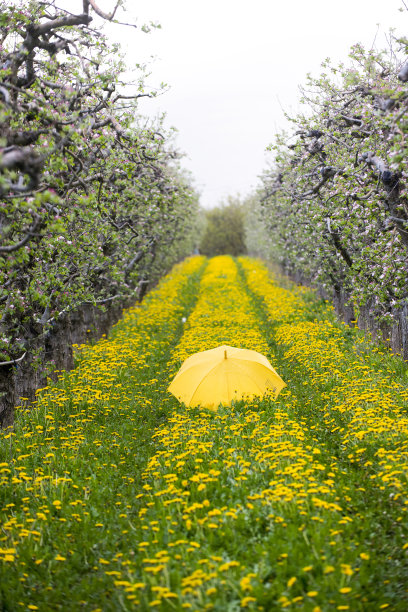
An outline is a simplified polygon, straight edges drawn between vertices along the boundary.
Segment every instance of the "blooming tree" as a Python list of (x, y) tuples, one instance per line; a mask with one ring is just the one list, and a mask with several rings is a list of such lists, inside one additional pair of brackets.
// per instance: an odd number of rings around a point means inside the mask
[(407, 302), (408, 238), (408, 206), (406, 184), (407, 136), (408, 64), (404, 63), (407, 41), (398, 40), (390, 52), (365, 51), (359, 44), (351, 49), (351, 66), (332, 66), (328, 59), (323, 64), (325, 71), (318, 79), (309, 77), (308, 84), (303, 90), (303, 102), (307, 104), (307, 112), (291, 119), (295, 130), (290, 134), (280, 134), (271, 148), (275, 154), (275, 163), (263, 173), (263, 186), (258, 195), (258, 208), (268, 231), (272, 254), (290, 274), (295, 274), (337, 293), (346, 295), (357, 316), (362, 308), (368, 309), (372, 316), (391, 322)]
[(109, 43), (101, 28), (105, 21), (114, 21), (123, 2), (119, 0), (108, 15), (92, 0), (83, 0), (81, 14), (58, 8), (55, 0), (0, 2), (0, 112), (1, 116), (0, 167), (0, 363), (15, 363), (24, 355), (36, 350), (41, 354), (41, 340), (64, 313), (75, 311), (84, 304), (108, 304), (114, 300), (123, 304), (142, 295), (148, 283), (158, 277), (176, 260), (191, 252), (197, 198), (188, 176), (180, 170), (178, 154), (160, 122), (150, 122), (140, 116), (137, 106), (138, 97), (154, 95), (144, 90), (143, 68), (139, 67), (134, 79), (125, 78), (125, 65), (117, 46)]

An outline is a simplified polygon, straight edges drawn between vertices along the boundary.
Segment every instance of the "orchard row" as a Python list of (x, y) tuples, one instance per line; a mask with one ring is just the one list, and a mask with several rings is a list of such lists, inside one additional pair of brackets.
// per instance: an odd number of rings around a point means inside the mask
[[(336, 66), (325, 60), (320, 78), (310, 77), (301, 92), (306, 111), (290, 118), (294, 130), (279, 135), (271, 146), (275, 161), (263, 175), (263, 186), (251, 201), (258, 213), (251, 212), (251, 225), (257, 224), (257, 233), (249, 227), (249, 243), (253, 250), (281, 264), (285, 271), (303, 282), (313, 283), (335, 298), (348, 320), (360, 319), (360, 324), (381, 331), (387, 323), (397, 338), (390, 338), (390, 328), (384, 332), (384, 340), (389, 339), (395, 350), (404, 351), (404, 357), (408, 359), (408, 341), (406, 329), (408, 295), (406, 277), (408, 261), (408, 206), (406, 180), (408, 118), (407, 113), (408, 88), (407, 40), (394, 40), (391, 34), (389, 50), (383, 52), (373, 49), (366, 51), (359, 44), (353, 47), (347, 62)], [(261, 250), (257, 215), (262, 219), (264, 241)]]
[[(119, 13), (105, 14), (94, 1), (85, 0), (80, 15), (57, 7), (54, 0), (23, 2), (17, 1), (0, 5), (0, 26), (2, 30), (0, 108), (2, 154), (0, 161), (0, 359), (1, 365), (37, 356), (39, 366), (44, 367), (44, 344), (63, 317), (66, 328), (68, 315), (90, 305), (109, 307), (142, 297), (148, 284), (170, 269), (174, 262), (193, 251), (197, 196), (191, 186), (189, 177), (180, 170), (177, 153), (159, 121), (149, 121), (140, 116), (137, 104), (139, 97), (155, 95), (145, 90), (143, 65), (129, 76), (118, 46), (109, 42), (102, 30), (103, 22), (120, 19)], [(146, 35), (136, 30), (135, 37)]]

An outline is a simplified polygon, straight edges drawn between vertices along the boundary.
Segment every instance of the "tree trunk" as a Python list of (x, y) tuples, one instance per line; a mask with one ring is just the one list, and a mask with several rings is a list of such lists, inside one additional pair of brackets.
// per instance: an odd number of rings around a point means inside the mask
[(39, 388), (46, 386), (47, 377), (42, 367), (44, 360), (44, 342), (39, 340), (37, 345), (33, 345), (33, 349), (37, 355), (34, 358), (32, 352), (28, 352), (26, 358), (20, 363), (18, 363), (15, 369), (14, 383), (15, 387), (15, 399), (20, 403), (20, 398), (29, 403), (35, 400), (35, 391)]
[(54, 370), (70, 370), (73, 366), (73, 358), (71, 326), (71, 319), (67, 314), (58, 320), (45, 338), (45, 350), (44, 357), (46, 364), (50, 364), (52, 367), (50, 371), (50, 377), (55, 381), (58, 377), (58, 371), (56, 374)]
[(333, 300), (334, 307), (337, 314), (347, 325), (351, 325), (355, 324), (355, 315), (353, 306), (347, 303), (350, 297), (348, 293), (342, 289), (338, 290), (335, 290)]
[(0, 427), (5, 428), (13, 425), (14, 419), (14, 410), (16, 403), (15, 383), (14, 376), (14, 366), (9, 365), (7, 366), (0, 366)]

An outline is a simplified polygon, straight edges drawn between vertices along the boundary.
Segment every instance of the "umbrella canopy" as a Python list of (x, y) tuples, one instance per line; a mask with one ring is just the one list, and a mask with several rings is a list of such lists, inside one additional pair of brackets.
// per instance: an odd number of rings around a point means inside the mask
[(232, 400), (245, 399), (263, 395), (268, 392), (277, 396), (286, 385), (269, 362), (267, 358), (255, 351), (223, 345), (216, 348), (197, 353), (186, 359), (170, 385), (168, 389), (178, 400), (189, 406), (217, 407), (221, 403), (225, 405), (230, 405)]

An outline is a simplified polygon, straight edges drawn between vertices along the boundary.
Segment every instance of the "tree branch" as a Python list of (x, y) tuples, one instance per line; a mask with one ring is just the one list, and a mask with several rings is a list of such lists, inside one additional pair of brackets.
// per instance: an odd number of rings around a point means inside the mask
[(41, 219), (38, 215), (35, 215), (36, 218), (32, 226), (26, 230), (27, 233), (25, 237), (17, 243), (10, 245), (4, 246), (0, 246), (0, 256), (4, 254), (3, 256), (20, 249), (27, 244), (30, 239), (32, 238), (34, 233), (37, 229), (40, 223)]
[(91, 5), (93, 9), (97, 14), (98, 15), (104, 19), (110, 21), (113, 19), (116, 12), (120, 4), (119, 0), (111, 14), (106, 13), (101, 10), (97, 5), (95, 1), (96, 0), (87, 0), (87, 3)]
[(21, 357), (15, 360), (12, 360), (4, 362), (0, 362), (0, 366), (13, 365), (14, 365), (22, 361), (25, 357), (27, 353), (26, 351)]

